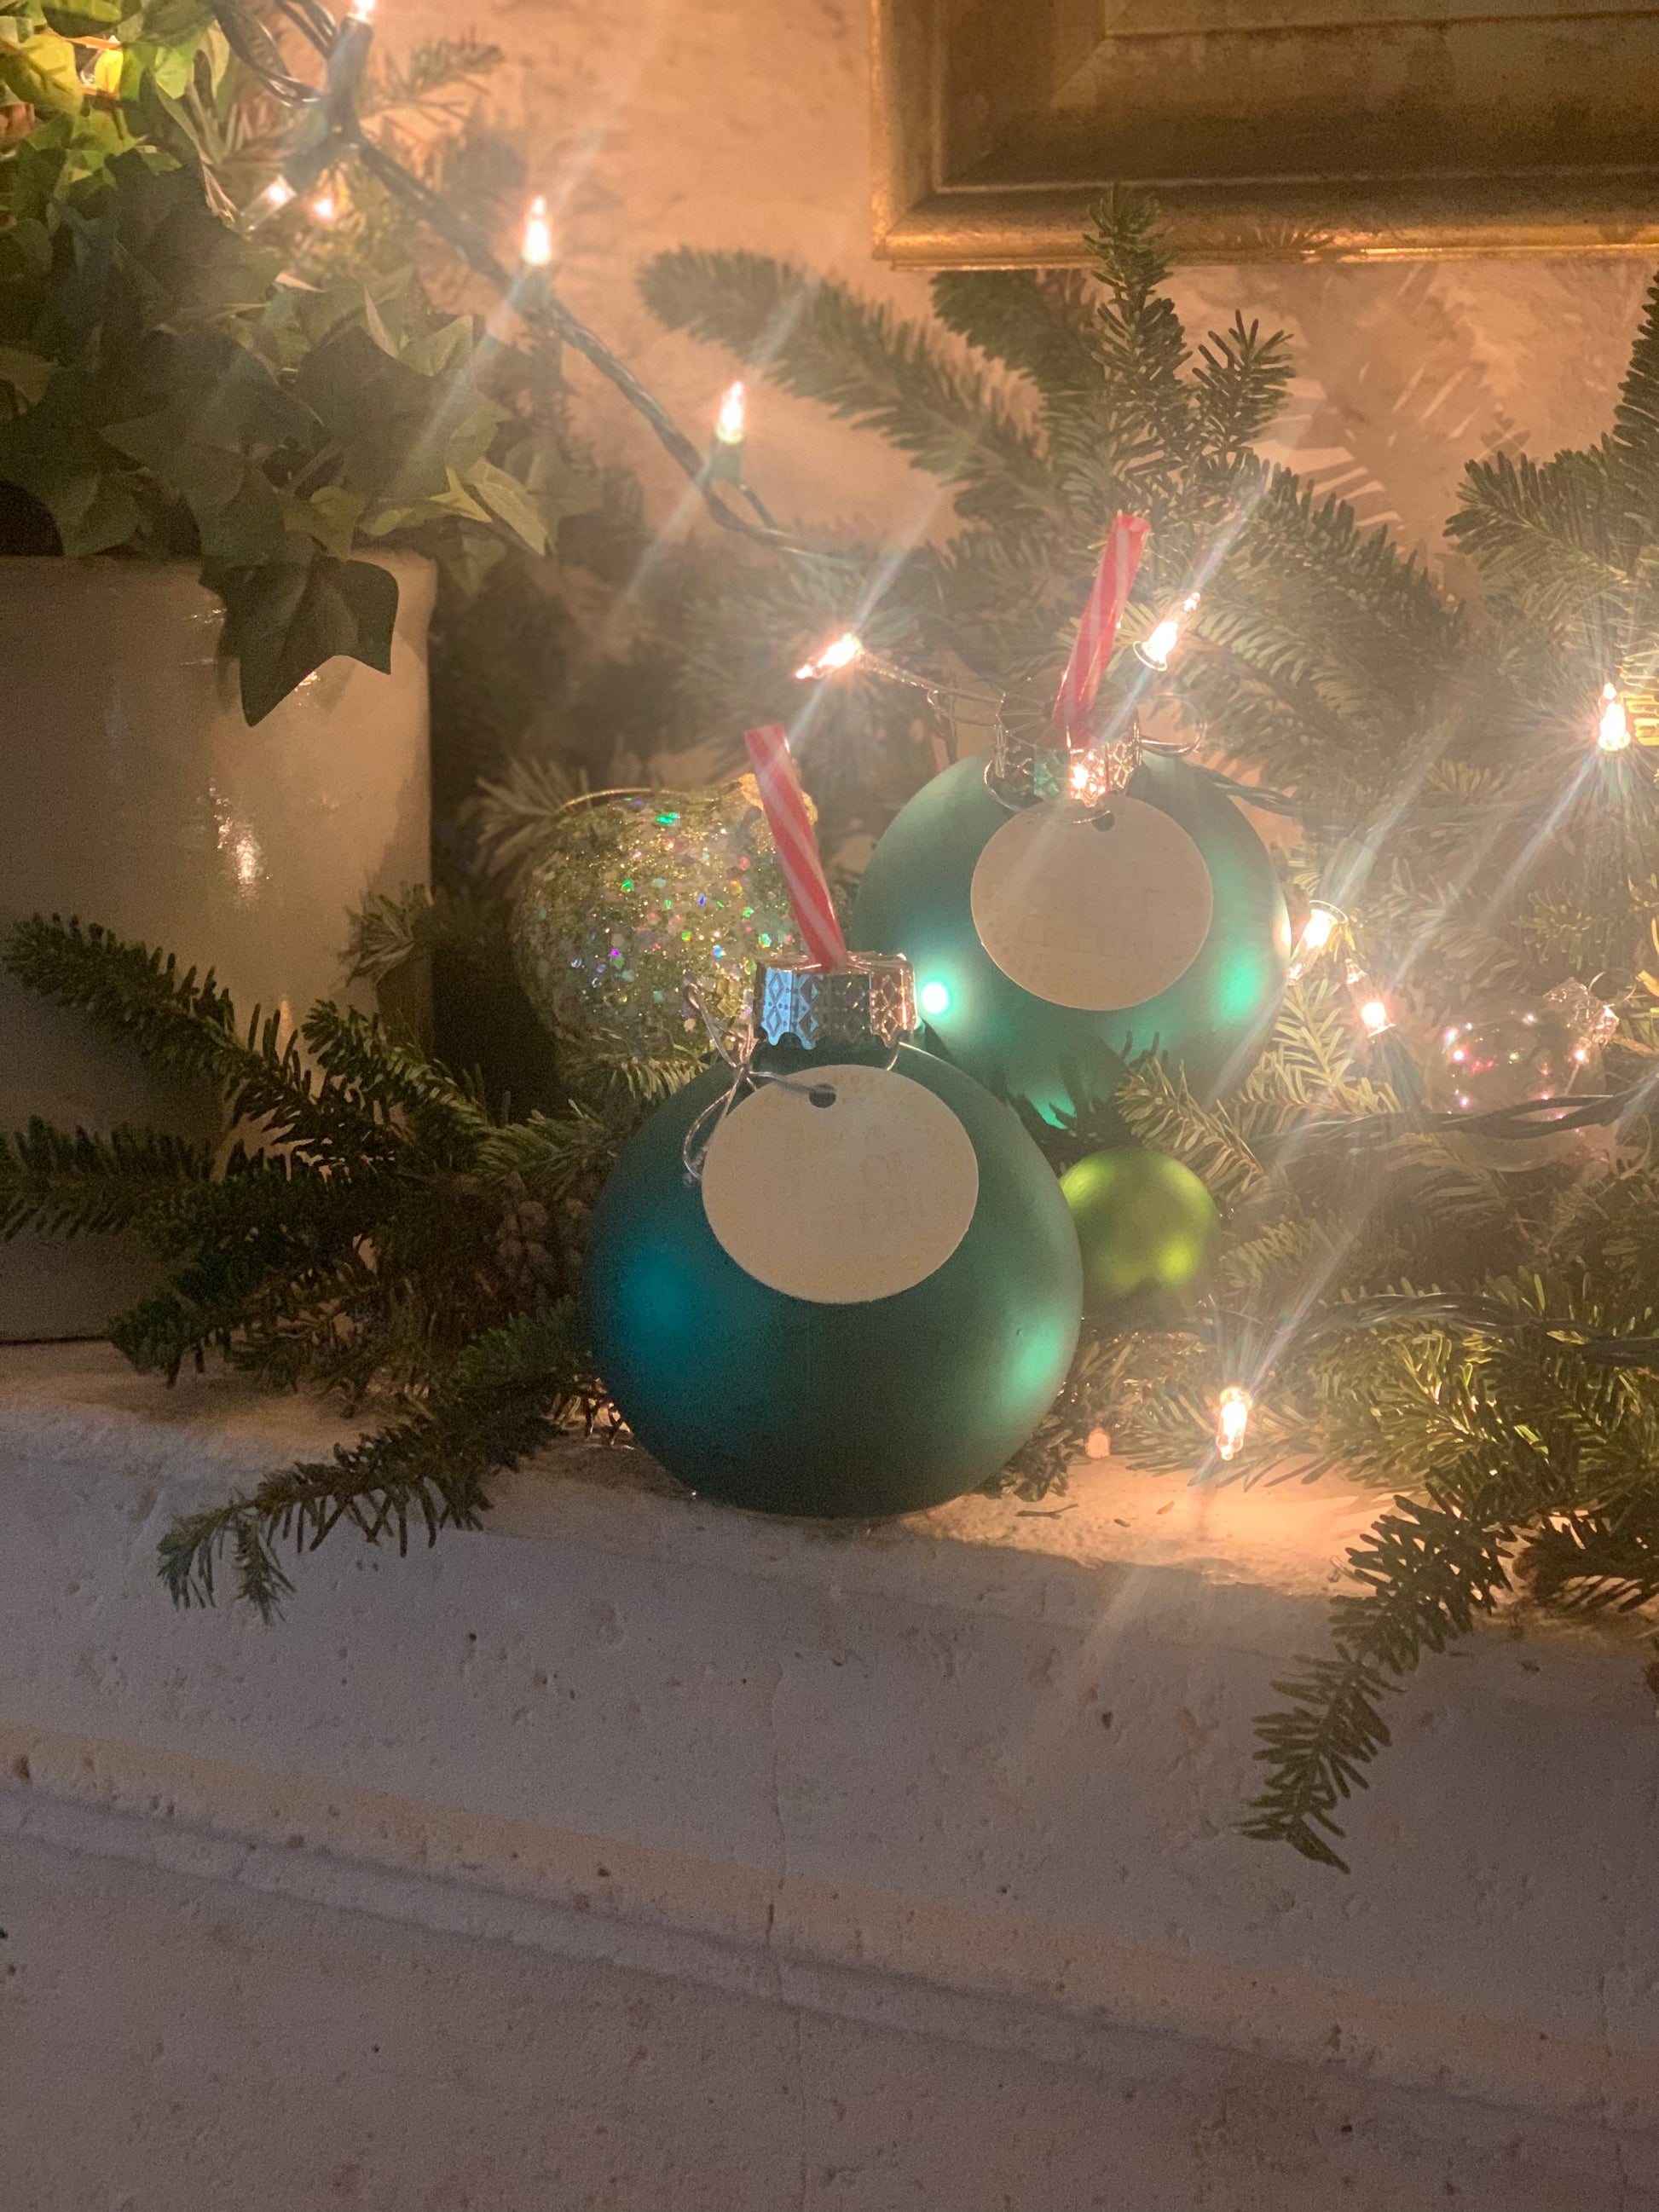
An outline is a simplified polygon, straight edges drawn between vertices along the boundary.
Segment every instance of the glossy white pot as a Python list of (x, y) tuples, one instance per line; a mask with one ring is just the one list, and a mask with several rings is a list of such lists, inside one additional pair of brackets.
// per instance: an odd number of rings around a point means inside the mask
[[(401, 596), (389, 677), (343, 658), (330, 661), (253, 729), (242, 720), (234, 670), (218, 653), (223, 608), (185, 563), (0, 558), (0, 925), (35, 912), (77, 915), (217, 971), (245, 1018), (254, 1005), (301, 1013), (318, 996), (340, 996), (349, 912), (373, 891), (395, 892), (428, 876), (429, 781), (426, 636), (435, 588), (429, 563), (391, 556)], [(210, 1127), (205, 1103), (153, 1085), (132, 1056), (94, 1037), (78, 1018), (44, 1006), (0, 974), (0, 1128), (17, 1129), (34, 1113), (66, 1127), (106, 1129), (122, 1121)], [(143, 1261), (108, 1239), (52, 1246), (22, 1238), (0, 1247), (0, 1340), (94, 1334), (149, 1279)]]

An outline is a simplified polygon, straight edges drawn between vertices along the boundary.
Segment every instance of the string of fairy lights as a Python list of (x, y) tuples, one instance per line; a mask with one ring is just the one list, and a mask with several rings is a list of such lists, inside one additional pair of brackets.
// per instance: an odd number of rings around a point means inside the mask
[(240, 0), (210, 0), (228, 46), (273, 100), (295, 111), (296, 121), (278, 172), (242, 216), (252, 228), (301, 200), (312, 219), (326, 223), (338, 216), (337, 196), (319, 185), (354, 161), (403, 208), (441, 238), (474, 273), (489, 283), (538, 338), (562, 343), (586, 359), (646, 422), (665, 452), (693, 486), (708, 514), (721, 528), (783, 552), (799, 553), (833, 565), (853, 562), (844, 549), (803, 539), (779, 527), (742, 474), (745, 399), (740, 386), (729, 389), (721, 404), (712, 451), (687, 436), (667, 408), (564, 300), (553, 281), (557, 241), (546, 195), (532, 198), (521, 224), (516, 266), (505, 264), (485, 234), (366, 129), (357, 107), (372, 50), (374, 0), (356, 0), (349, 15), (337, 18), (318, 0), (274, 0), (275, 11), (324, 61), (321, 85), (292, 76), (270, 29)]
[[(739, 380), (721, 393), (708, 446), (698, 445), (627, 365), (569, 307), (554, 283), (558, 240), (545, 193), (531, 198), (520, 226), (516, 266), (504, 264), (487, 237), (365, 129), (357, 108), (372, 51), (375, 0), (357, 0), (338, 18), (318, 0), (274, 0), (274, 11), (323, 61), (320, 84), (292, 75), (271, 30), (240, 0), (211, 0), (229, 47), (274, 100), (295, 112), (295, 124), (278, 172), (240, 217), (252, 228), (301, 201), (308, 218), (326, 226), (342, 212), (335, 173), (355, 161), (404, 210), (431, 229), (514, 310), (537, 338), (570, 346), (606, 380), (647, 424), (719, 527), (782, 551), (854, 566), (854, 556), (780, 529), (744, 475), (748, 393)], [(1600, 1363), (1659, 1368), (1659, 1338), (1604, 1337), (1557, 1328), (1480, 1297), (1428, 1293), (1341, 1301), (1298, 1324), (1300, 1339), (1376, 1327), (1438, 1328), (1486, 1336), (1527, 1335)], [(1461, 1134), (1522, 1139), (1548, 1129), (1613, 1126), (1651, 1103), (1647, 1083), (1620, 1093), (1527, 1101), (1480, 1115), (1428, 1114), (1415, 1099), (1398, 1112), (1299, 1128), (1296, 1141), (1388, 1144), (1404, 1133), (1455, 1127)], [(844, 629), (795, 670), (801, 681), (828, 681), (851, 673), (913, 689), (950, 722), (967, 703), (994, 721), (1004, 696), (982, 679), (933, 676), (869, 647), (854, 629)], [(1354, 961), (1348, 915), (1334, 896), (1312, 898), (1292, 951), (1288, 977), (1296, 982), (1321, 962), (1336, 958), (1358, 1030), (1370, 1040), (1385, 1040), (1395, 1027), (1388, 994)], [(1612, 757), (1659, 743), (1659, 697), (1607, 678), (1587, 719), (1596, 751)], [(1179, 592), (1130, 649), (1146, 676), (1167, 676), (1181, 651), (1202, 596), (1198, 587)], [(1203, 762), (1192, 762), (1218, 788), (1249, 806), (1364, 840), (1364, 832), (1324, 817), (1296, 795), (1242, 782)], [(1256, 1400), (1252, 1388), (1236, 1379), (1221, 1387), (1215, 1408), (1214, 1458), (1224, 1467), (1244, 1452)], [(94, 40), (89, 82), (112, 94), (118, 88), (122, 56), (115, 40)], [(1514, 814), (1522, 809), (1501, 802), (1419, 809), (1420, 816), (1468, 823), (1474, 814)], [(1217, 1314), (1217, 1337), (1245, 1317)], [(1190, 753), (1191, 746), (1147, 744), (1151, 751)]]
[[(1254, 1359), (1240, 1359), (1236, 1346), (1262, 1334), (1255, 1317), (1217, 1310), (1206, 1331), (1255, 1381), (1230, 1380), (1219, 1389), (1215, 1406), (1213, 1453), (1218, 1467), (1229, 1468), (1244, 1451), (1259, 1392), (1293, 1338), (1300, 1346), (1358, 1330), (1455, 1331), (1469, 1338), (1528, 1340), (1543, 1353), (1562, 1349), (1597, 1364), (1659, 1369), (1659, 1337), (1607, 1335), (1557, 1326), (1480, 1295), (1434, 1292), (1343, 1300), (1299, 1317)], [(1536, 1139), (1540, 1135), (1617, 1126), (1652, 1109), (1654, 1083), (1650, 1079), (1618, 1092), (1532, 1099), (1479, 1113), (1428, 1111), (1416, 1096), (1409, 1058), (1399, 1053), (1389, 1065), (1394, 1089), (1409, 1102), (1401, 1109), (1352, 1120), (1300, 1124), (1285, 1142), (1303, 1151), (1323, 1142), (1386, 1147), (1406, 1137), (1439, 1133), (1468, 1141)], [(1334, 898), (1312, 897), (1291, 953), (1287, 980), (1295, 983), (1326, 957), (1340, 957), (1340, 977), (1361, 1035), (1380, 1045), (1396, 1028), (1389, 998), (1353, 957), (1349, 915)], [(921, 688), (946, 712), (957, 695), (865, 646), (856, 630), (842, 631), (795, 672), (802, 681), (831, 681), (849, 671)], [(1659, 744), (1659, 702), (1626, 692), (1609, 679), (1600, 692), (1590, 727), (1599, 753), (1617, 756), (1634, 744)], [(1182, 594), (1131, 647), (1135, 659), (1153, 675), (1168, 673), (1200, 600), (1196, 590)], [(1240, 782), (1200, 761), (1189, 763), (1236, 799), (1306, 822), (1310, 810), (1293, 795)], [(1611, 1006), (1590, 1006), (1592, 1030), (1571, 1055), (1581, 1067), (1589, 1064), (1618, 1024)], [(1352, 839), (1336, 863), (1339, 872), (1358, 875)], [(1471, 808), (1443, 810), (1468, 826)], [(1147, 744), (1147, 750), (1177, 753), (1188, 748)], [(1520, 816), (1519, 805), (1485, 810)], [(994, 711), (1004, 702), (992, 692)]]

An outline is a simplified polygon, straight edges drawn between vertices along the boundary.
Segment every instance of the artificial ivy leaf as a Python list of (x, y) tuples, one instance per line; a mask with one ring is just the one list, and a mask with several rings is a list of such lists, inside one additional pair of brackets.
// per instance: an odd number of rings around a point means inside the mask
[(15, 242), (19, 229), (27, 223), (46, 240), (38, 273), (50, 275), (52, 259), (52, 241), (44, 226), (78, 180), (95, 171), (102, 156), (86, 143), (83, 128), (91, 118), (105, 119), (95, 108), (77, 115), (60, 114), (38, 122), (27, 137), (16, 145), (0, 166), (0, 215), (10, 215), (15, 227), (8, 232), (0, 225), (0, 237)]
[(247, 564), (273, 555), (284, 540), (284, 511), (264, 465), (272, 454), (292, 445), (308, 450), (316, 441), (317, 426), (307, 410), (277, 383), (263, 363), (223, 333), (204, 331), (166, 346), (171, 389), (166, 405), (141, 417), (109, 424), (103, 434), (111, 446), (138, 460), (191, 507), (205, 557)]
[(361, 285), (344, 283), (314, 289), (289, 280), (275, 285), (258, 325), (262, 350), (281, 368), (295, 368), (331, 333), (351, 322), (362, 311), (363, 295)]
[(205, 35), (204, 28), (177, 45), (161, 45), (148, 40), (137, 40), (124, 50), (123, 94), (129, 99), (136, 95), (146, 76), (152, 81), (159, 92), (174, 100), (183, 100), (193, 79), (196, 56)]
[(48, 113), (73, 113), (81, 110), (84, 97), (75, 48), (69, 40), (55, 33), (46, 29), (14, 46), (0, 44), (0, 85), (16, 100)]
[(493, 529), (495, 526), (491, 514), (467, 489), (459, 475), (451, 468), (445, 491), (421, 501), (379, 505), (367, 508), (359, 526), (367, 536), (383, 537), (398, 531), (412, 530), (429, 522), (443, 522), (457, 518), (477, 522)]
[(289, 537), (280, 558), (250, 566), (216, 561), (204, 562), (202, 582), (222, 596), (227, 608), (224, 647), (239, 659), (243, 713), (254, 726), (309, 675), (332, 656), (344, 654), (387, 673), (399, 594), (395, 577), (370, 562), (336, 560), (307, 539)]
[(65, 556), (76, 556), (106, 550), (125, 541), (137, 528), (141, 516), (113, 453), (97, 433), (101, 392), (95, 379), (83, 369), (74, 368), (56, 372), (40, 400), (24, 414), (0, 423), (0, 479), (29, 492), (53, 517)]
[(549, 533), (544, 522), (518, 480), (485, 459), (474, 462), (465, 480), (494, 513), (535, 555), (545, 554)]
[(52, 374), (54, 364), (21, 348), (0, 344), (0, 384), (5, 385), (27, 408), (41, 399)]
[(363, 514), (365, 503), (361, 496), (331, 484), (319, 488), (305, 499), (285, 493), (281, 495), (288, 529), (310, 535), (326, 551), (340, 560), (349, 559)]
[(401, 503), (434, 497), (446, 489), (450, 465), (464, 470), (472, 457), (468, 448), (482, 433), (486, 444), (499, 415), (477, 392), (468, 366), (443, 378), (423, 377), (379, 348), (359, 321), (333, 333), (301, 363), (293, 389), (322, 421), (343, 450), (346, 486), (373, 499)]
[(365, 289), (362, 301), (363, 325), (373, 341), (384, 352), (396, 359), (400, 349), (387, 326), (372, 295)]
[(45, 223), (39, 216), (19, 215), (3, 235), (3, 245), (15, 250), (18, 257), (36, 276), (44, 277), (49, 274), (52, 264), (52, 250), (51, 236)]
[(519, 477), (550, 532), (567, 517), (592, 512), (603, 502), (604, 483), (599, 470), (572, 464), (550, 439), (532, 442), (526, 464), (519, 453), (508, 457), (512, 472)]
[(138, 27), (133, 36), (133, 43), (144, 42), (161, 46), (194, 46), (216, 22), (215, 13), (204, 0), (143, 0), (138, 9)]
[(435, 556), (441, 568), (468, 598), (476, 595), (491, 574), (507, 557), (507, 548), (499, 535), (470, 529), (446, 533), (435, 542)]
[(401, 356), (406, 365), (428, 376), (442, 376), (459, 370), (464, 362), (471, 363), (473, 349), (473, 330), (469, 318), (456, 317), (404, 344)]
[(117, 189), (103, 219), (119, 249), (122, 268), (141, 289), (144, 309), (154, 322), (176, 328), (188, 319), (208, 318), (262, 305), (281, 264), (277, 255), (260, 250), (208, 209), (197, 173), (185, 167), (155, 173), (136, 150), (109, 163)]
[(41, 11), (47, 27), (70, 40), (79, 37), (101, 38), (113, 34), (116, 27), (131, 11), (130, 0), (76, 0), (76, 4), (66, 6), (52, 4), (50, 0)]

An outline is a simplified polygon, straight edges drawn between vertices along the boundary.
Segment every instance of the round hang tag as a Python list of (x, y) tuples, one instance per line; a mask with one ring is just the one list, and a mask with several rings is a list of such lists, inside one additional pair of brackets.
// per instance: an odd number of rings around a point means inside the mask
[(1176, 982), (1195, 959), (1209, 932), (1214, 907), (1211, 876), (1199, 848), (1185, 830), (1156, 806), (1118, 794), (1109, 826), (1084, 820), (1056, 805), (1035, 806), (1012, 815), (984, 846), (974, 872), (970, 895), (973, 921), (985, 951), (1009, 979), (1039, 1000), (1080, 1011), (1110, 1012), (1142, 1005)]
[(705, 1156), (701, 1182), (705, 1216), (719, 1244), (746, 1273), (787, 1296), (831, 1304), (866, 1302), (895, 1295), (927, 1279), (951, 1256), (972, 1222), (979, 1192), (978, 1158), (966, 1130), (951, 1108), (922, 1085), (894, 1072), (860, 1065), (836, 1064), (762, 1084), (718, 1124)]

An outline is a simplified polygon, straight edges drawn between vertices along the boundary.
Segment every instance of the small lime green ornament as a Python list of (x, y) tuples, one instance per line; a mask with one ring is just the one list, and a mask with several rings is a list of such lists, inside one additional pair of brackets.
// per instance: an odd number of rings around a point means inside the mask
[(1218, 1209), (1202, 1180), (1179, 1162), (1152, 1151), (1129, 1146), (1103, 1150), (1075, 1164), (1061, 1179), (1061, 1190), (1072, 1212), (1083, 1256), (1085, 1313), (1097, 1318), (1109, 1316), (1127, 1302), (1142, 1297), (1176, 1298), (1199, 1284), (1211, 1260), (1218, 1228)]
[(707, 1055), (707, 1035), (687, 988), (693, 987), (717, 1028), (729, 1030), (745, 1005), (756, 961), (799, 952), (799, 939), (754, 779), (747, 775), (723, 786), (691, 793), (621, 793), (574, 804), (560, 817), (517, 902), (511, 924), (514, 958), (523, 986), (549, 1031), (599, 1060), (687, 1059), (689, 1066)]

